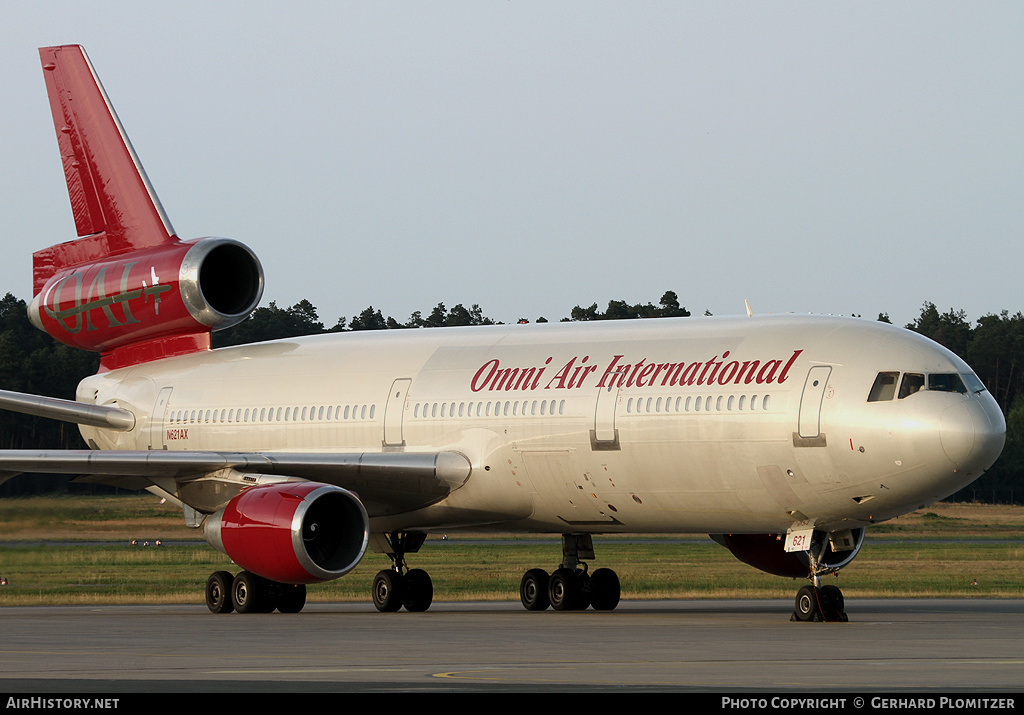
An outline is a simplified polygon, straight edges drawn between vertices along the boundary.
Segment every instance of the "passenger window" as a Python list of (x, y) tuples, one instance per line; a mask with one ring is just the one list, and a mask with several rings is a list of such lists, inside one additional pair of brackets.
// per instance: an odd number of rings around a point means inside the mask
[(899, 399), (903, 399), (923, 389), (925, 384), (925, 379), (923, 374), (909, 373), (905, 373), (902, 380), (899, 393)]
[(868, 402), (886, 401), (894, 399), (895, 394), (896, 384), (899, 376), (899, 372), (880, 372), (876, 377), (868, 397)]

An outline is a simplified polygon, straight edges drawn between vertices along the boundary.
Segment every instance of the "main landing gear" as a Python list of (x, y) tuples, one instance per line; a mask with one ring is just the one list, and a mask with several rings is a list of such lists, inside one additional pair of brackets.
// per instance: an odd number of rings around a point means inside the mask
[(791, 621), (811, 621), (848, 622), (842, 591), (835, 585), (821, 586), (821, 575), (838, 572), (838, 568), (825, 565), (822, 558), (827, 545), (827, 540), (821, 532), (815, 532), (811, 542), (811, 547), (807, 553), (809, 561), (811, 584), (801, 587), (796, 595), (794, 612), (791, 617)]
[(593, 574), (588, 573), (588, 567), (580, 559), (595, 559), (592, 538), (590, 534), (562, 534), (563, 563), (550, 575), (541, 568), (529, 569), (523, 576), (520, 586), (521, 601), (526, 610), (541, 611), (550, 607), (557, 611), (584, 610), (589, 606), (597, 610), (612, 610), (618, 605), (620, 598), (620, 583), (617, 575), (613, 570), (606, 568), (597, 569)]
[(247, 571), (242, 572), (235, 576), (225, 570), (212, 573), (205, 586), (206, 604), (212, 613), (228, 613), (234, 611), (241, 613), (269, 613), (276, 610), (282, 613), (297, 613), (304, 607), (306, 599), (306, 585), (285, 584), (269, 580)]
[(380, 612), (395, 612), (404, 607), (409, 612), (422, 612), (427, 610), (432, 603), (433, 591), (432, 581), (428, 573), (421, 569), (407, 569), (405, 562), (405, 553), (416, 553), (424, 542), (426, 534), (419, 532), (393, 532), (383, 535), (384, 545), (380, 545), (379, 550), (387, 554), (393, 562), (393, 568), (382, 570), (376, 574), (372, 587), (372, 596), (374, 605)]

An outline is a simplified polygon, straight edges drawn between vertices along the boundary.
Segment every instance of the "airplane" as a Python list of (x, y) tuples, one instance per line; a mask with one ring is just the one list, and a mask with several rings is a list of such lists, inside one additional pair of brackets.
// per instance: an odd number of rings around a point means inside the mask
[(0, 407), (77, 424), (89, 450), (2, 450), (0, 473), (65, 473), (79, 480), (147, 490), (180, 507), (186, 521), (242, 570), (211, 573), (204, 593), (210, 612), (299, 612), (306, 602), (306, 586), (341, 577), (356, 566), (370, 547), (393, 563), (375, 576), (370, 595), (378, 611), (426, 611), (434, 600), (431, 576), (407, 563), (431, 534), (463, 529), (549, 534), (561, 538), (563, 560), (552, 569), (530, 568), (521, 578), (520, 599), (526, 610), (613, 610), (621, 602), (621, 583), (613, 568), (590, 569), (596, 536), (629, 533), (706, 534), (755, 569), (809, 581), (795, 595), (793, 620), (846, 621), (842, 590), (820, 581), (857, 557), (869, 526), (929, 505), (975, 480), (996, 461), (1004, 443), (1005, 423), (999, 406), (967, 363), (943, 347), (909, 330), (856, 318), (781, 315), (691, 318), (350, 332), (211, 349), (211, 332), (242, 322), (260, 302), (265, 277), (255, 253), (238, 241), (214, 237), (178, 239), (83, 49), (76, 45), (41, 48), (40, 54), (78, 238), (34, 253), (30, 321), (60, 342), (101, 354), (99, 374), (82, 379), (74, 401), (3, 391)]

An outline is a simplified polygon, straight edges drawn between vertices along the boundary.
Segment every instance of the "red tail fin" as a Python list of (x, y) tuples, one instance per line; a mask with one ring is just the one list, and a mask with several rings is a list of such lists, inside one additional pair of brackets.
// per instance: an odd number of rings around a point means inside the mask
[(77, 231), (80, 238), (34, 253), (34, 297), (29, 307), (29, 317), (36, 326), (66, 344), (102, 353), (101, 369), (109, 369), (210, 348), (210, 331), (225, 328), (244, 320), (260, 301), (263, 284), (262, 268), (252, 251), (234, 240), (211, 238), (179, 242), (83, 49), (78, 46), (42, 48), (40, 53)]
[(34, 254), (34, 294), (57, 270), (136, 249), (147, 248), (175, 242), (174, 231), (153, 190), (83, 48), (75, 45), (39, 49), (78, 236), (86, 239), (47, 248)]

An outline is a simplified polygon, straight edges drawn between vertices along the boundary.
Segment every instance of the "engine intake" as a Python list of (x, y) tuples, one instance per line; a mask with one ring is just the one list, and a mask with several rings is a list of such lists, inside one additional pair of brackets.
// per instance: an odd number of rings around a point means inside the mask
[(179, 281), (182, 297), (188, 310), (197, 321), (216, 330), (230, 327), (245, 319), (257, 306), (262, 295), (264, 278), (262, 268), (255, 254), (246, 245), (228, 239), (208, 238), (197, 242), (186, 254), (179, 270)]
[(287, 482), (247, 489), (235, 497), (219, 512), (207, 518), (204, 528), (205, 537), (210, 544), (222, 551), (241, 567), (266, 578), (283, 583), (302, 584), (322, 582), (340, 577), (355, 567), (361, 559), (368, 543), (369, 525), (365, 508), (354, 494), (339, 487), (311, 482)]

